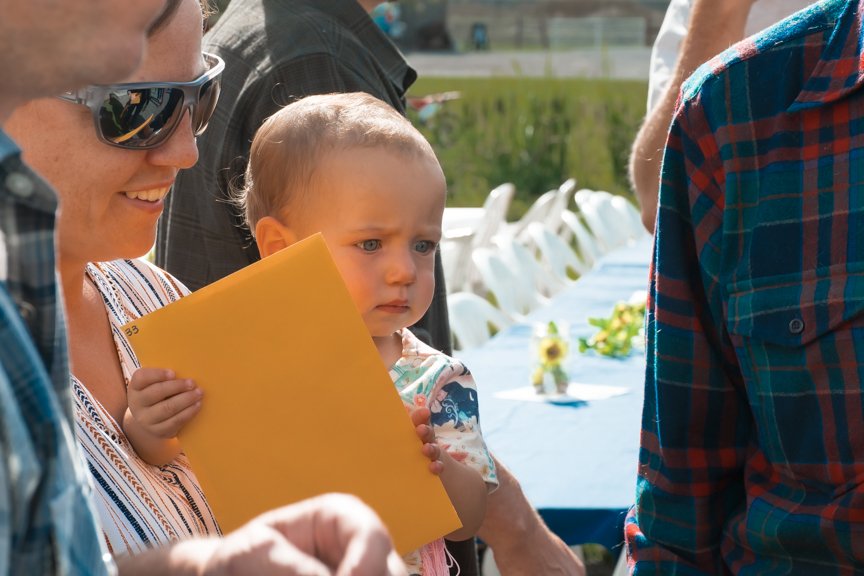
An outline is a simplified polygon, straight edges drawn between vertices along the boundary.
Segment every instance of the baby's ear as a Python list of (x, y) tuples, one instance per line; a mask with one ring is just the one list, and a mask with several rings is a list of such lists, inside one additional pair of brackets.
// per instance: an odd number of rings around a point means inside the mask
[(269, 256), (294, 243), (298, 240), (293, 231), (292, 231), (277, 219), (270, 216), (265, 216), (256, 223), (255, 230), (255, 237), (259, 252), (262, 258)]

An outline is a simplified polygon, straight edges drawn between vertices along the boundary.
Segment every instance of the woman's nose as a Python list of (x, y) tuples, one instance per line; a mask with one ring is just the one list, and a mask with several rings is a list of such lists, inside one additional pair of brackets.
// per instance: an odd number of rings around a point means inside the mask
[(187, 109), (174, 132), (162, 145), (149, 151), (151, 164), (170, 166), (180, 169), (190, 168), (195, 165), (199, 156), (197, 141), (192, 129), (191, 112)]

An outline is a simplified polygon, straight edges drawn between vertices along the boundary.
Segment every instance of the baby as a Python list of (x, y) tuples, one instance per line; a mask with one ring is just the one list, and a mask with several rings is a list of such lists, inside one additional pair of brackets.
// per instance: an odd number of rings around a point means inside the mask
[[(254, 137), (240, 201), (263, 258), (317, 232), (322, 233), (382, 359), (411, 414), (432, 472), (439, 475), (464, 527), (446, 536), (454, 541), (473, 537), (484, 518), (487, 493), (497, 486), (496, 473), (480, 431), (476, 388), (470, 373), (461, 363), (422, 343), (407, 329), (421, 318), (431, 303), (435, 286), (433, 273), (446, 195), (445, 178), (430, 144), (407, 120), (389, 106), (366, 93), (313, 95), (286, 106), (267, 120)], [(405, 556), (411, 574), (448, 575), (449, 560), (441, 539)]]

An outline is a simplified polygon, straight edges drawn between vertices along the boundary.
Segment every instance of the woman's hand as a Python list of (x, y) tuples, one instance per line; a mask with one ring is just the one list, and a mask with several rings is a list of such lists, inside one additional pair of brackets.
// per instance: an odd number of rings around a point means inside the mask
[(195, 386), (193, 381), (186, 379), (176, 379), (174, 371), (152, 368), (139, 368), (133, 374), (127, 390), (129, 412), (143, 430), (156, 437), (167, 439), (175, 437), (183, 427), (197, 415), (200, 410), (203, 391)]
[(429, 469), (434, 475), (440, 475), (444, 470), (444, 464), (442, 460), (442, 449), (437, 443), (434, 431), (430, 423), (431, 411), (425, 407), (410, 407), (409, 409), (411, 420), (415, 427), (415, 431), (422, 444), (421, 453), (430, 460)]

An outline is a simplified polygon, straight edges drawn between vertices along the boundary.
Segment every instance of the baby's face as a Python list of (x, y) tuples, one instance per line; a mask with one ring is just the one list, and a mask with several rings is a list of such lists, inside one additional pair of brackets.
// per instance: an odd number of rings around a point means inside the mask
[(317, 167), (311, 201), (302, 220), (300, 237), (321, 231), (373, 339), (389, 337), (397, 330), (412, 325), (421, 318), (431, 304), (434, 290), (434, 260), (441, 234), (441, 224), (445, 202), (446, 182), (435, 157), (403, 154), (382, 148), (360, 148), (330, 153)]

